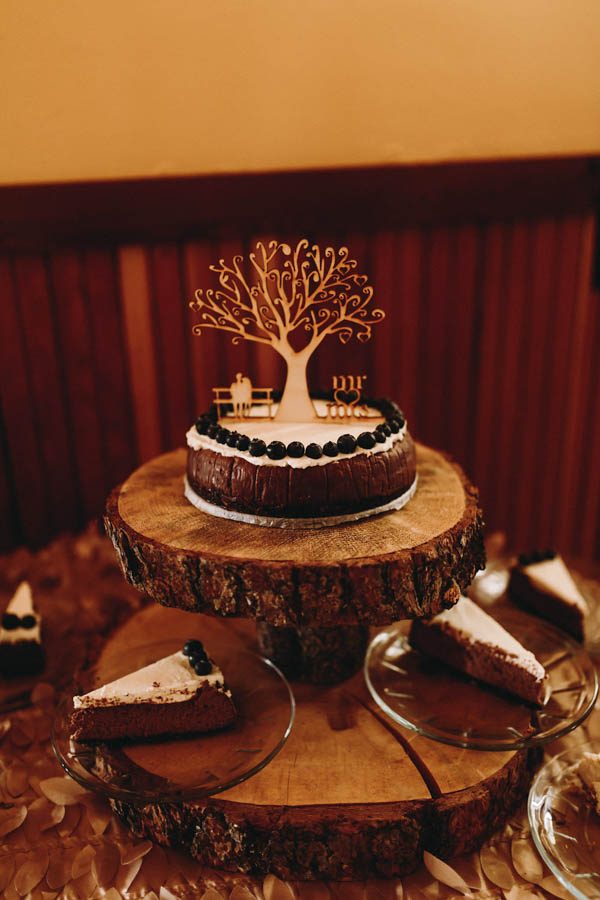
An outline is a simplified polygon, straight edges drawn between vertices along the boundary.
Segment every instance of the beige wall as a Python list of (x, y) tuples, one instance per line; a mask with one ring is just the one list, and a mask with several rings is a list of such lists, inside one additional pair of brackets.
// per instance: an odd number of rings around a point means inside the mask
[(4, 93), (0, 107), (0, 180), (6, 183), (507, 157), (600, 152), (600, 0), (101, 0), (2, 0), (0, 7), (0, 78)]

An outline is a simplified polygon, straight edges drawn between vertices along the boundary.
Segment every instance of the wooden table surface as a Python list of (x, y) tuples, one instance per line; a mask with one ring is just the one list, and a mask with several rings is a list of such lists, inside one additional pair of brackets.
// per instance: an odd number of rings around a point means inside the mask
[[(273, 876), (259, 879), (207, 870), (185, 855), (134, 838), (111, 813), (107, 803), (66, 777), (55, 760), (50, 743), (50, 730), (58, 691), (70, 676), (71, 654), (62, 653), (50, 668), (52, 681), (33, 683), (30, 706), (0, 714), (0, 890), (8, 900), (24, 896), (36, 898), (149, 897), (197, 897), (206, 900), (261, 900), (325, 900), (329, 898), (384, 900), (408, 898), (473, 896), (519, 898), (569, 896), (545, 867), (533, 847), (524, 807), (477, 853), (444, 863), (429, 855), (419, 870), (402, 880), (373, 880), (366, 883), (286, 883)], [(50, 624), (59, 612), (62, 647), (75, 634), (79, 636), (80, 655), (91, 651), (118, 617), (139, 607), (141, 601), (135, 591), (124, 583), (115, 566), (111, 545), (91, 527), (80, 536), (60, 538), (38, 555), (22, 549), (0, 560), (0, 609), (6, 603), (15, 584), (23, 577), (31, 579), (41, 611)], [(584, 725), (548, 750), (552, 754), (572, 745), (592, 739), (600, 740), (600, 709), (596, 708)]]

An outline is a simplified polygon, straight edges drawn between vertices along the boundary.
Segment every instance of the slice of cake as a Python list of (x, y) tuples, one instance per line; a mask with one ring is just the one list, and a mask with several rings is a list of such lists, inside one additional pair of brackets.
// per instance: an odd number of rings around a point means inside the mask
[(477, 679), (511, 693), (531, 703), (539, 705), (543, 704), (546, 692), (546, 671), (532, 653), (526, 649), (494, 619), (468, 598), (462, 597), (454, 607), (439, 614), (429, 621), (416, 620), (412, 623), (409, 640), (412, 646)]
[(600, 753), (584, 752), (582, 758), (572, 772), (579, 778), (585, 795), (588, 801), (598, 815), (600, 815)]
[(512, 568), (509, 583), (509, 596), (518, 604), (555, 624), (582, 642), (584, 638), (584, 625), (588, 610), (587, 604), (572, 577), (561, 556), (552, 551), (535, 552), (520, 556), (517, 564)]
[(182, 650), (85, 694), (73, 698), (74, 710), (71, 717), (71, 737), (78, 741), (109, 741), (121, 739), (133, 739), (213, 731), (229, 725), (237, 716), (231, 693), (225, 683), (222, 671), (207, 655), (200, 641), (188, 640)]
[(44, 667), (44, 653), (41, 640), (41, 618), (38, 612), (34, 609), (31, 588), (28, 582), (22, 582), (11, 599), (2, 617), (0, 632), (0, 670), (5, 676), (36, 674)]

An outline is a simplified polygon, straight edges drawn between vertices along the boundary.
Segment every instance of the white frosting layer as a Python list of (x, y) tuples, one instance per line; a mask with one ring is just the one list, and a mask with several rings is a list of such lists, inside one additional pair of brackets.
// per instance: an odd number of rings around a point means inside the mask
[(558, 555), (552, 559), (529, 564), (523, 567), (523, 571), (527, 576), (534, 587), (541, 592), (558, 596), (566, 603), (576, 607), (585, 615), (588, 613), (588, 606), (575, 583), (561, 556)]
[(203, 684), (210, 684), (220, 688), (224, 687), (223, 673), (214, 663), (212, 672), (205, 675), (197, 675), (192, 668), (186, 656), (180, 651), (122, 677), (86, 694), (72, 698), (75, 709), (81, 708), (139, 703), (164, 703), (179, 702), (191, 699)]
[[(377, 410), (369, 407), (369, 415), (364, 418), (347, 421), (340, 421), (325, 419), (319, 401), (315, 401), (317, 412), (324, 421), (299, 422), (285, 422), (279, 423), (275, 420), (253, 421), (249, 419), (229, 423), (226, 417), (220, 420), (223, 425), (246, 435), (251, 439), (256, 438), (263, 439), (267, 444), (274, 440), (282, 441), (286, 445), (294, 441), (300, 441), (306, 446), (311, 443), (316, 443), (322, 446), (329, 441), (335, 441), (343, 434), (350, 434), (357, 438), (363, 431), (371, 431), (384, 420)], [(298, 459), (287, 456), (280, 460), (272, 460), (265, 454), (259, 457), (254, 457), (247, 451), (243, 451), (221, 444), (207, 435), (200, 435), (193, 425), (186, 434), (187, 445), (194, 450), (209, 449), (224, 456), (233, 456), (242, 458), (257, 466), (265, 465), (282, 467), (299, 468), (328, 465), (349, 457), (345, 453), (335, 457), (323, 456), (316, 460), (304, 455)], [(365, 454), (370, 455), (389, 450), (396, 442), (404, 439), (407, 429), (406, 423), (397, 434), (392, 434), (382, 443), (376, 443), (372, 449), (357, 448), (351, 455)]]
[(500, 650), (506, 655), (518, 661), (520, 666), (528, 671), (538, 680), (543, 680), (545, 676), (545, 670), (533, 654), (521, 644), (494, 619), (469, 598), (462, 596), (455, 606), (438, 614), (431, 622), (442, 627), (446, 630), (451, 630), (457, 632), (462, 640), (473, 644), (478, 643)]
[(21, 618), (26, 615), (33, 615), (37, 623), (32, 628), (18, 628), (11, 630), (0, 628), (0, 643), (16, 643), (22, 641), (33, 641), (41, 644), (41, 635), (40, 616), (34, 609), (31, 588), (28, 582), (22, 582), (9, 602), (5, 612), (16, 615)]

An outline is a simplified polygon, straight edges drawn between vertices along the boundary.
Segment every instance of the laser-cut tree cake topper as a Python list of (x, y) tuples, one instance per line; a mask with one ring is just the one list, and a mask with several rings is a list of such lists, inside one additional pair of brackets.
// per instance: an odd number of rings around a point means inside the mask
[[(361, 343), (370, 339), (373, 325), (382, 320), (385, 314), (381, 309), (370, 307), (373, 291), (366, 276), (358, 273), (356, 260), (350, 258), (348, 248), (319, 247), (302, 238), (295, 247), (273, 240), (266, 245), (258, 241), (254, 252), (249, 253), (249, 266), (244, 271), (244, 257), (237, 254), (229, 265), (223, 259), (209, 268), (218, 275), (219, 288), (196, 291), (189, 308), (199, 312), (201, 321), (193, 326), (193, 333), (199, 336), (206, 327), (230, 333), (234, 344), (247, 340), (271, 346), (287, 363), (287, 380), (276, 418), (282, 421), (304, 421), (314, 418), (315, 412), (309, 393), (306, 372), (309, 359), (327, 336), (334, 335), (345, 345), (354, 335)], [(297, 350), (290, 342), (290, 335), (299, 335), (304, 339)]]

